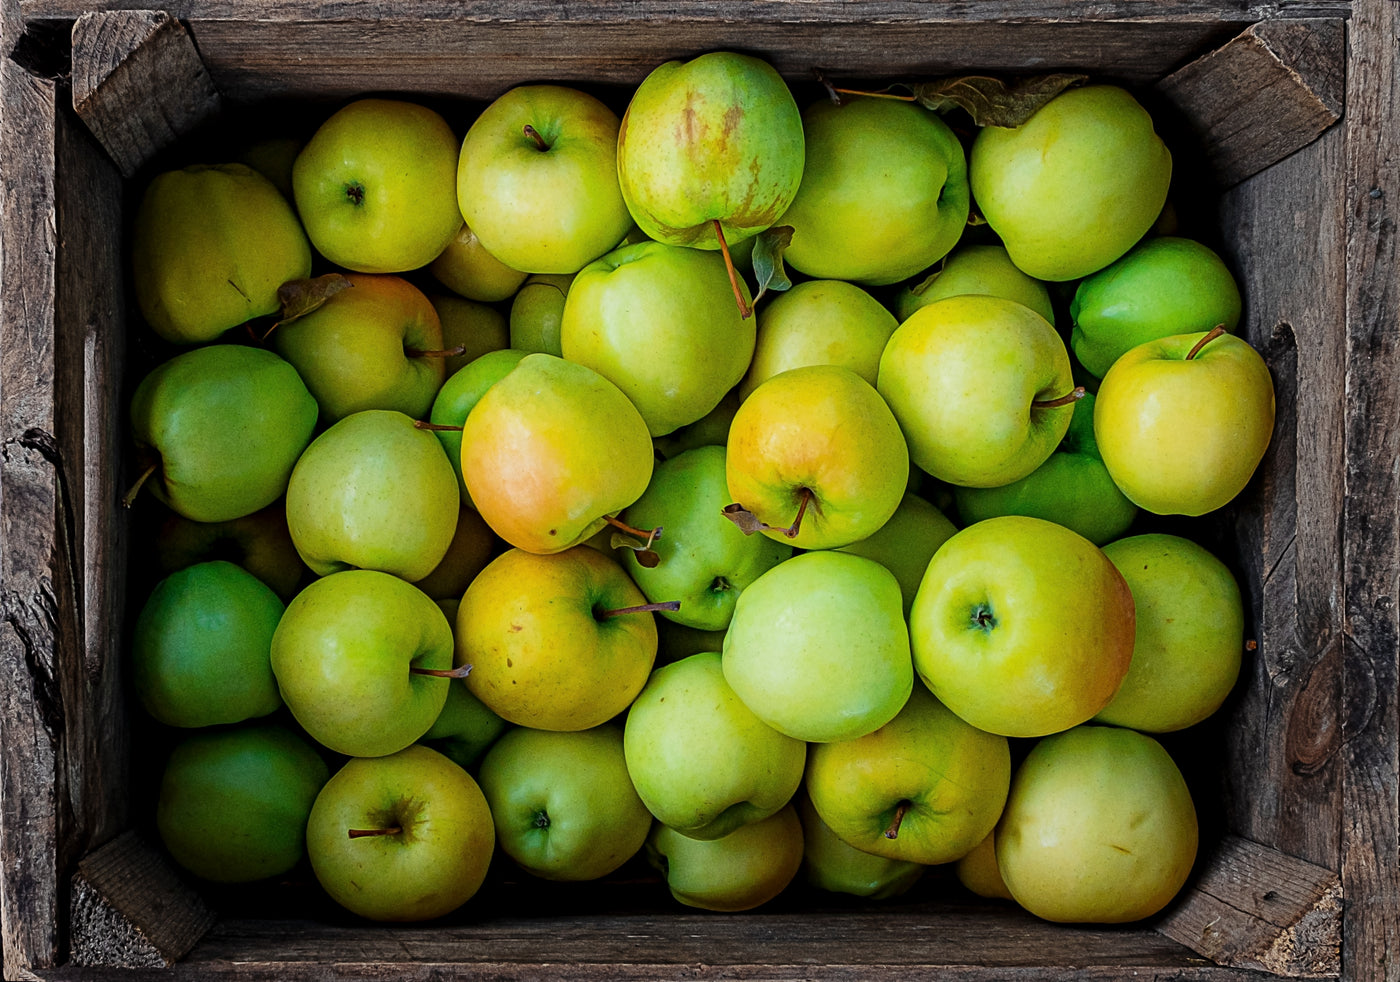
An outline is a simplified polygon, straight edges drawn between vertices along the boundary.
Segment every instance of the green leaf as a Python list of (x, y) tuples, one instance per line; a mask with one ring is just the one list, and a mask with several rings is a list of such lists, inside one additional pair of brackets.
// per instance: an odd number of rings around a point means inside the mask
[(964, 108), (977, 126), (1013, 127), (1020, 126), (1045, 104), (1068, 88), (1086, 81), (1088, 75), (1061, 73), (1008, 80), (989, 76), (963, 76), (944, 78), (906, 86), (920, 104), (936, 112), (945, 112), (954, 108)]
[(782, 256), (792, 239), (793, 226), (774, 226), (760, 233), (756, 238), (752, 255), (752, 266), (757, 286), (753, 299), (754, 304), (770, 289), (776, 292), (786, 291), (791, 288), (792, 283), (785, 271)]

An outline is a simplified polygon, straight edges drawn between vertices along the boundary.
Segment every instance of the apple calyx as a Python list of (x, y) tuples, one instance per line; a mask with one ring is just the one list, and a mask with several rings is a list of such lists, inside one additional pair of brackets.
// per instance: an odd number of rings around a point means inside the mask
[(405, 357), (414, 358), (424, 357), (435, 358), (448, 358), (465, 354), (465, 345), (458, 345), (453, 348), (447, 349), (420, 349), (409, 347), (404, 348)]
[(621, 608), (603, 609), (595, 608), (594, 615), (596, 619), (603, 620), (618, 616), (637, 613), (667, 611), (678, 611), (681, 605), (680, 601), (661, 602), (651, 603)]
[(1190, 350), (1184, 360), (1193, 360), (1205, 345), (1227, 333), (1225, 326), (1221, 324), (1215, 327), (1201, 338)]
[(144, 483), (159, 469), (159, 460), (150, 464), (138, 477), (132, 486), (122, 497), (121, 504), (126, 508), (131, 508)]
[(799, 508), (794, 522), (788, 527), (781, 527), (770, 525), (760, 520), (740, 503), (732, 503), (722, 508), (722, 514), (737, 525), (747, 536), (761, 531), (774, 531), (782, 533), (785, 537), (792, 539), (798, 537), (802, 520), (809, 504), (815, 500), (815, 492), (806, 486), (798, 487)]
[(473, 666), (468, 664), (451, 669), (446, 670), (423, 668), (416, 666), (410, 666), (409, 673), (427, 676), (454, 679), (465, 679), (470, 673)]
[(544, 809), (540, 809), (536, 814), (532, 822), (533, 826), (538, 829), (546, 829), (550, 827), (551, 823), (548, 813)]
[(971, 625), (984, 633), (989, 632), (997, 626), (997, 621), (990, 604), (984, 601), (974, 606), (971, 613)]
[(350, 182), (345, 185), (344, 192), (346, 199), (353, 205), (358, 207), (362, 205), (365, 197), (365, 190), (363, 185), (358, 182)]
[(712, 219), (713, 228), (724, 260), (733, 293), (742, 319), (747, 319), (753, 315), (753, 308), (745, 299), (739, 284), (739, 274), (735, 267), (726, 242), (719, 219)]
[(897, 805), (893, 819), (888, 828), (882, 833), (885, 838), (892, 840), (897, 839), (898, 833), (903, 820), (908, 811), (912, 807), (912, 803), (907, 799), (903, 799)]
[(1031, 403), (1031, 409), (1049, 409), (1058, 408), (1070, 405), (1084, 397), (1086, 390), (1084, 386), (1077, 386), (1072, 391), (1061, 397), (1050, 400), (1038, 400)]
[(348, 838), (353, 839), (381, 836), (399, 835), (403, 831), (401, 827), (386, 827), (388, 828), (370, 829), (351, 829), (347, 830), (347, 834)]
[(531, 139), (535, 144), (539, 151), (546, 152), (551, 149), (550, 145), (538, 131), (531, 124), (524, 124), (522, 131), (525, 136)]
[(465, 428), (461, 425), (445, 424), (440, 424), (422, 420), (415, 420), (413, 425), (416, 429), (431, 431), (450, 431), (461, 432)]

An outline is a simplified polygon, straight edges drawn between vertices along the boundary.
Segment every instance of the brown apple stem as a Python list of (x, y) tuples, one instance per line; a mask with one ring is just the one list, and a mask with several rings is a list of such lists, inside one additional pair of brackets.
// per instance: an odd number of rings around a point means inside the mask
[(415, 428), (431, 431), (450, 431), (461, 432), (464, 428), (462, 425), (438, 424), (427, 421), (419, 420), (415, 420), (414, 423)]
[(649, 612), (668, 611), (676, 611), (680, 609), (680, 601), (668, 601), (621, 608), (595, 610), (595, 615), (599, 620), (628, 614)]
[(1052, 400), (1034, 401), (1030, 404), (1032, 409), (1052, 409), (1070, 405), (1082, 398), (1086, 393), (1084, 386), (1077, 386), (1069, 393), (1061, 397)]
[(402, 827), (388, 827), (390, 828), (370, 829), (349, 829), (347, 833), (349, 839), (354, 839), (367, 837), (397, 835), (402, 833)]
[(411, 358), (420, 357), (433, 357), (448, 358), (465, 354), (465, 345), (459, 345), (449, 349), (431, 349), (427, 350), (405, 347), (404, 352), (406, 356)]
[(888, 839), (893, 840), (897, 838), (900, 826), (911, 805), (908, 800), (902, 800), (897, 806), (894, 817), (890, 825), (883, 833), (884, 837)]
[(604, 515), (604, 521), (608, 524), (627, 534), (646, 540), (643, 548), (649, 549), (656, 539), (660, 539), (663, 529), (662, 525), (649, 530), (639, 529), (623, 522), (615, 517)]
[(917, 99), (913, 94), (902, 94), (885, 91), (876, 91), (854, 90), (832, 86), (831, 90), (840, 95), (848, 95), (889, 99), (899, 101), (912, 102)]
[(462, 679), (467, 677), (472, 669), (472, 665), (468, 664), (448, 670), (431, 669), (414, 666), (410, 666), (409, 673), (428, 676), (455, 679)]
[(799, 508), (795, 519), (791, 526), (787, 528), (774, 529), (782, 532), (787, 538), (796, 538), (800, 531), (800, 526), (808, 506), (814, 497), (814, 492), (804, 486), (798, 489), (799, 502)]
[(734, 265), (723, 233), (721, 224), (718, 219), (712, 220), (715, 233), (726, 267), (731, 285), (742, 319), (746, 319), (752, 315), (753, 309), (745, 299), (742, 293), (739, 281), (739, 275)]
[(159, 469), (159, 463), (157, 462), (149, 465), (139, 476), (132, 486), (121, 499), (122, 506), (128, 508), (132, 507), (139, 492), (148, 479)]
[(539, 132), (531, 124), (525, 124), (523, 128), (523, 133), (535, 143), (538, 149), (542, 152), (548, 151), (550, 146)]
[(1186, 360), (1193, 360), (1203, 347), (1212, 341), (1227, 333), (1225, 326), (1222, 324), (1216, 326), (1198, 341), (1191, 349), (1186, 356)]

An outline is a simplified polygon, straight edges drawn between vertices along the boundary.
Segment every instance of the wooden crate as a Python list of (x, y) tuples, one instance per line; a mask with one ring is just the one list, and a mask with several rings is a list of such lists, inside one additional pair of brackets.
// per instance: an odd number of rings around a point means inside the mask
[[(5, 978), (126, 978), (115, 966), (161, 966), (172, 977), (610, 979), (1093, 979), (1400, 978), (1400, 851), (1397, 847), (1397, 594), (1400, 560), (1396, 497), (1400, 394), (1400, 277), (1394, 208), (1400, 200), (1400, 80), (1396, 70), (1400, 7), (1394, 0), (1342, 2), (983, 0), (721, 0), (422, 2), (173, 0), (165, 12), (130, 10), (119, 0), (0, 0), (0, 678), (0, 908)], [(1112, 931), (1051, 926), (1009, 908), (936, 902), (712, 915), (595, 901), (566, 912), (488, 911), (441, 926), (390, 929), (291, 915), (219, 918), (137, 833), (126, 786), (148, 763), (131, 758), (122, 664), (127, 556), (140, 550), (116, 501), (131, 471), (124, 461), (126, 310), (124, 177), (219, 108), (273, 97), (338, 98), (370, 89), (488, 99), (520, 80), (638, 82), (657, 62), (719, 47), (755, 51), (795, 78), (814, 65), (868, 79), (1073, 68), (1138, 85), (1184, 124), (1211, 160), (1219, 235), (1248, 300), (1244, 330), (1273, 369), (1280, 411), (1272, 449), (1244, 499), (1224, 516), (1258, 644), (1211, 746), (1211, 808), (1225, 828), (1207, 842), (1192, 883), (1163, 917)]]

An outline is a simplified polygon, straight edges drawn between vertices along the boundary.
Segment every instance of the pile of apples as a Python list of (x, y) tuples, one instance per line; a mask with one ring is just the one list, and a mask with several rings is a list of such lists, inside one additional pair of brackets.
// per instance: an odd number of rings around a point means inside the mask
[(156, 825), (174, 860), (209, 881), (245, 882), (281, 875), (304, 860), (333, 899), (368, 919), (411, 920), (444, 916), (477, 893), (493, 860), (554, 881), (605, 877), (643, 850), (682, 903), (715, 910), (747, 910), (778, 896), (800, 873), (817, 888), (883, 898), (907, 890), (930, 865), (954, 863), (965, 885), (1059, 922), (1127, 922), (1154, 914), (1183, 886), (1196, 855), (1197, 820), (1185, 781), (1154, 735), (1191, 727), (1218, 709), (1236, 680), (1245, 643), (1240, 591), (1227, 568), (1200, 545), (1169, 533), (1129, 535), (1139, 513), (1197, 516), (1225, 505), (1244, 488), (1268, 445), (1275, 407), (1268, 369), (1234, 329), (1242, 301), (1228, 269), (1208, 247), (1170, 233), (1171, 156), (1133, 95), (1111, 85), (1060, 85), (1014, 120), (955, 129), (912, 96), (840, 92), (801, 111), (784, 80), (763, 60), (722, 51), (657, 67), (633, 94), (622, 119), (591, 94), (550, 84), (514, 88), (482, 111), (461, 141), (436, 111), (403, 101), (364, 98), (339, 109), (303, 144), (260, 144), (241, 162), (170, 169), (148, 183), (133, 232), (134, 285), (142, 316), (171, 352), (136, 388), (130, 418), (145, 487), (171, 510), (151, 548), (164, 571), (137, 620), (134, 689), (153, 718), (183, 732), (161, 780)]

